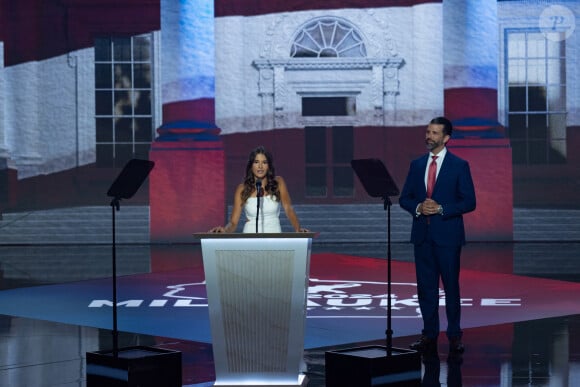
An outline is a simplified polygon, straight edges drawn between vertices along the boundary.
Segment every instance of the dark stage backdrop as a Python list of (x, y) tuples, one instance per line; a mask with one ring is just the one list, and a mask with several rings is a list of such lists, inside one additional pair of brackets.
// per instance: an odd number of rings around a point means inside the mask
[[(162, 37), (182, 33), (179, 24), (172, 23), (159, 0), (113, 2), (106, 0), (36, 1), (0, 2), (1, 38), (4, 50), (1, 91), (4, 102), (0, 132), (0, 214), (48, 209), (108, 205), (107, 190), (130, 157), (149, 158), (156, 146), (166, 149), (177, 144), (196, 154), (218, 149), (224, 160), (193, 166), (187, 160), (171, 169), (183, 171), (165, 187), (153, 186), (149, 180), (126, 205), (149, 205), (153, 189), (162, 196), (171, 191), (178, 199), (171, 199), (176, 218), (189, 210), (190, 193), (178, 191), (193, 175), (198, 180), (188, 188), (193, 191), (223, 180), (217, 192), (219, 208), (208, 223), (222, 223), (235, 186), (241, 181), (248, 152), (257, 145), (266, 145), (274, 154), (277, 172), (288, 181), (294, 204), (334, 204), (373, 203), (347, 164), (350, 158), (376, 157), (382, 159), (401, 188), (410, 161), (424, 152), (423, 133), (429, 117), (450, 113), (457, 129), (449, 149), (471, 162), (481, 206), (470, 227), (477, 232), (511, 226), (511, 207), (575, 209), (580, 183), (580, 132), (576, 80), (571, 75), (577, 72), (577, 31), (556, 42), (537, 28), (546, 12), (578, 12), (576, 4), (558, 10), (530, 1), (497, 2), (495, 20), (489, 32), (496, 38), (493, 67), (488, 69), (487, 54), (465, 48), (462, 52), (430, 50), (428, 46), (445, 47), (444, 23), (432, 22), (448, 15), (443, 1), (288, 1), (217, 1), (206, 4), (216, 13), (209, 40), (192, 47), (179, 40), (164, 43), (148, 71), (140, 66), (134, 45), (130, 55), (133, 74), (166, 75), (150, 93), (151, 111), (163, 115), (151, 129), (151, 145), (124, 153), (105, 155), (98, 153), (99, 127), (95, 114), (101, 102), (96, 95), (99, 75), (94, 56), (95, 42), (106, 36), (122, 39), (161, 32)], [(499, 22), (506, 20), (532, 27), (535, 35), (523, 32), (512, 44), (557, 50), (560, 67), (567, 69), (556, 78), (543, 79), (545, 87), (525, 88), (516, 80), (505, 85), (508, 48), (502, 44), (511, 32)], [(320, 52), (292, 56), (293, 43), (309, 44), (304, 36), (310, 31), (314, 44), (324, 41), (326, 27), (357, 34), (366, 44), (364, 55), (387, 58), (385, 63), (397, 63), (397, 79), (388, 78), (392, 73), (378, 73), (337, 54), (336, 45)], [(357, 96), (357, 118), (344, 124), (340, 119), (293, 120), (298, 84), (303, 95)], [(353, 72), (329, 78), (322, 67), (309, 72), (310, 60), (318, 58), (326, 63), (335, 59), (344, 67), (354, 66)], [(198, 53), (183, 76), (164, 74), (169, 65), (180, 61), (187, 49)], [(495, 87), (480, 86), (477, 71), (494, 73), (498, 80)], [(427, 21), (436, 31), (421, 40), (421, 23)], [(183, 25), (195, 24), (191, 10), (183, 9)], [(462, 57), (464, 61), (458, 66), (446, 65), (448, 59)], [(362, 15), (388, 15), (376, 22)], [(457, 10), (471, 21), (471, 10)], [(416, 31), (403, 21), (417, 20)], [(543, 105), (530, 111), (529, 100)], [(521, 15), (521, 6), (529, 6), (530, 13)], [(377, 103), (377, 89), (386, 102)], [(498, 216), (508, 219), (498, 225), (494, 223)], [(131, 140), (140, 136), (134, 125)], [(412, 52), (429, 53), (429, 60)], [(140, 88), (134, 77), (131, 90)], [(281, 113), (288, 121), (275, 121)], [(369, 91), (369, 85), (386, 85)], [(113, 89), (127, 89), (113, 82)], [(503, 229), (500, 240), (511, 232)], [(209, 77), (205, 68), (216, 70)], [(562, 93), (557, 100), (549, 93)], [(388, 118), (369, 122), (375, 116)], [(388, 44), (380, 45), (386, 35)]]

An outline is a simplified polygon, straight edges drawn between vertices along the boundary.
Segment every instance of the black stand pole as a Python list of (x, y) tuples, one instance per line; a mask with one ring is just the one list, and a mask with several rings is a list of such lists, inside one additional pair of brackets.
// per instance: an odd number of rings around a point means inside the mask
[(421, 378), (421, 361), (420, 354), (416, 351), (392, 347), (392, 341), (393, 331), (392, 327), (391, 250), (391, 209), (392, 203), (389, 196), (399, 195), (399, 191), (396, 184), (381, 161), (376, 159), (351, 160), (351, 165), (368, 194), (372, 197), (380, 197), (384, 202), (384, 208), (387, 212), (387, 316), (386, 347), (370, 346), (334, 351), (329, 351), (325, 353), (326, 369), (326, 387), (338, 387), (348, 385), (354, 385), (362, 387), (376, 386), (376, 380), (384, 381), (379, 385), (384, 386), (391, 384), (410, 386), (420, 386)]
[(257, 206), (256, 219), (256, 223), (255, 228), (257, 234), (259, 231), (259, 224), (260, 204), (260, 200), (262, 187), (262, 183), (259, 179), (256, 183), (256, 192)]
[(111, 201), (112, 215), (112, 283), (112, 292), (113, 314), (113, 328), (112, 332), (113, 344), (113, 354), (116, 358), (118, 355), (118, 347), (117, 306), (117, 285), (116, 280), (117, 276), (116, 261), (116, 223), (115, 212), (120, 210), (120, 198), (115, 198)]
[(387, 213), (387, 312), (386, 347), (388, 356), (392, 356), (392, 338), (393, 334), (392, 325), (392, 297), (391, 281), (392, 283), (391, 266), (392, 257), (391, 254), (391, 209), (392, 203), (389, 196), (394, 196), (399, 194), (399, 190), (396, 184), (381, 161), (377, 159), (362, 159), (360, 160), (352, 160), (351, 165), (368, 194), (372, 197), (381, 197), (384, 203), (384, 208)]
[(391, 287), (391, 263), (392, 259), (391, 252), (391, 210), (392, 202), (388, 196), (383, 196), (384, 204), (384, 208), (387, 212), (387, 259), (388, 263), (387, 276), (387, 293), (388, 297), (387, 304), (387, 320), (386, 341), (387, 355), (390, 356), (392, 355), (392, 338), (393, 334), (392, 325), (392, 303), (391, 296), (392, 292)]
[(131, 159), (125, 166), (106, 194), (113, 198), (110, 204), (112, 209), (112, 248), (113, 328), (112, 332), (113, 342), (113, 349), (86, 353), (86, 383), (87, 387), (118, 386), (155, 386), (182, 387), (182, 361), (181, 352), (153, 347), (138, 346), (119, 348), (117, 318), (117, 275), (116, 252), (116, 211), (120, 211), (120, 200), (131, 198), (141, 186), (154, 166), (154, 162), (146, 160)]
[(120, 210), (120, 203), (121, 199), (130, 199), (138, 190), (147, 177), (154, 166), (154, 162), (146, 160), (132, 159), (126, 164), (124, 168), (108, 190), (107, 195), (113, 197), (113, 199), (110, 204), (112, 209), (112, 286), (113, 320), (113, 328), (112, 332), (113, 340), (113, 355), (117, 358), (119, 351), (118, 341), (117, 294), (117, 276), (116, 253), (116, 218), (115, 213)]
[(259, 231), (259, 221), (260, 205), (260, 201), (259, 190), (258, 188), (257, 199), (257, 204), (256, 221), (256, 226), (255, 224), (256, 233), (260, 232)]

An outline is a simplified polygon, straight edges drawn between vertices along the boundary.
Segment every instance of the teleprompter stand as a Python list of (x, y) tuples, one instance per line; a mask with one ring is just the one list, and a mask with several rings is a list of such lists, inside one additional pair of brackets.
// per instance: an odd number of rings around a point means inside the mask
[(151, 387), (155, 386), (182, 387), (182, 375), (181, 352), (152, 347), (138, 346), (119, 348), (118, 341), (117, 312), (116, 230), (116, 222), (115, 213), (120, 210), (120, 200), (125, 199), (130, 199), (138, 190), (153, 168), (154, 162), (146, 160), (132, 159), (126, 165), (108, 190), (107, 195), (113, 198), (110, 204), (112, 209), (112, 287), (113, 331), (112, 329), (113, 349), (86, 353), (87, 387), (106, 386), (110, 387), (133, 386)]
[(390, 210), (392, 203), (389, 196), (399, 195), (399, 191), (396, 184), (381, 161), (377, 159), (360, 159), (351, 161), (351, 165), (368, 194), (372, 197), (380, 197), (384, 202), (384, 208), (387, 212), (387, 260), (388, 264), (387, 277), (387, 315), (386, 346), (373, 345), (334, 351), (325, 352), (326, 387), (351, 386), (365, 387), (370, 386), (419, 386), (421, 382), (421, 355), (416, 351), (392, 347), (391, 302), (391, 228)]

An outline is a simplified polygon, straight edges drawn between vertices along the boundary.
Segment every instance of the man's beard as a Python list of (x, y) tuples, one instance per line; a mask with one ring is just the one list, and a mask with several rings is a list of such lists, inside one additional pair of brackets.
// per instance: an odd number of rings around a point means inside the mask
[(425, 141), (426, 147), (429, 151), (431, 151), (441, 145), (440, 143), (433, 141), (427, 141), (427, 140)]

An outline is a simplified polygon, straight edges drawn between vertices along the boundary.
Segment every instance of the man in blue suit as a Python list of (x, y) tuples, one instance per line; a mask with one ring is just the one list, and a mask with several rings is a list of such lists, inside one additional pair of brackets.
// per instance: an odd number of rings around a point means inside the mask
[(425, 142), (429, 153), (411, 162), (409, 171), (399, 199), (399, 205), (413, 216), (411, 241), (414, 245), (414, 250), (419, 304), (423, 320), (423, 330), (420, 339), (409, 347), (424, 354), (437, 354), (437, 340), (440, 330), (438, 309), (440, 296), (439, 289), (440, 279), (445, 293), (445, 307), (448, 324), (446, 333), (449, 341), (449, 354), (461, 354), (464, 350), (460, 320), (461, 313), (459, 279), (461, 250), (465, 242), (463, 215), (475, 209), (476, 205), (475, 191), (468, 162), (456, 156), (447, 150), (446, 145), (451, 136), (453, 128), (451, 122), (443, 117), (437, 117), (430, 121), (426, 131)]

